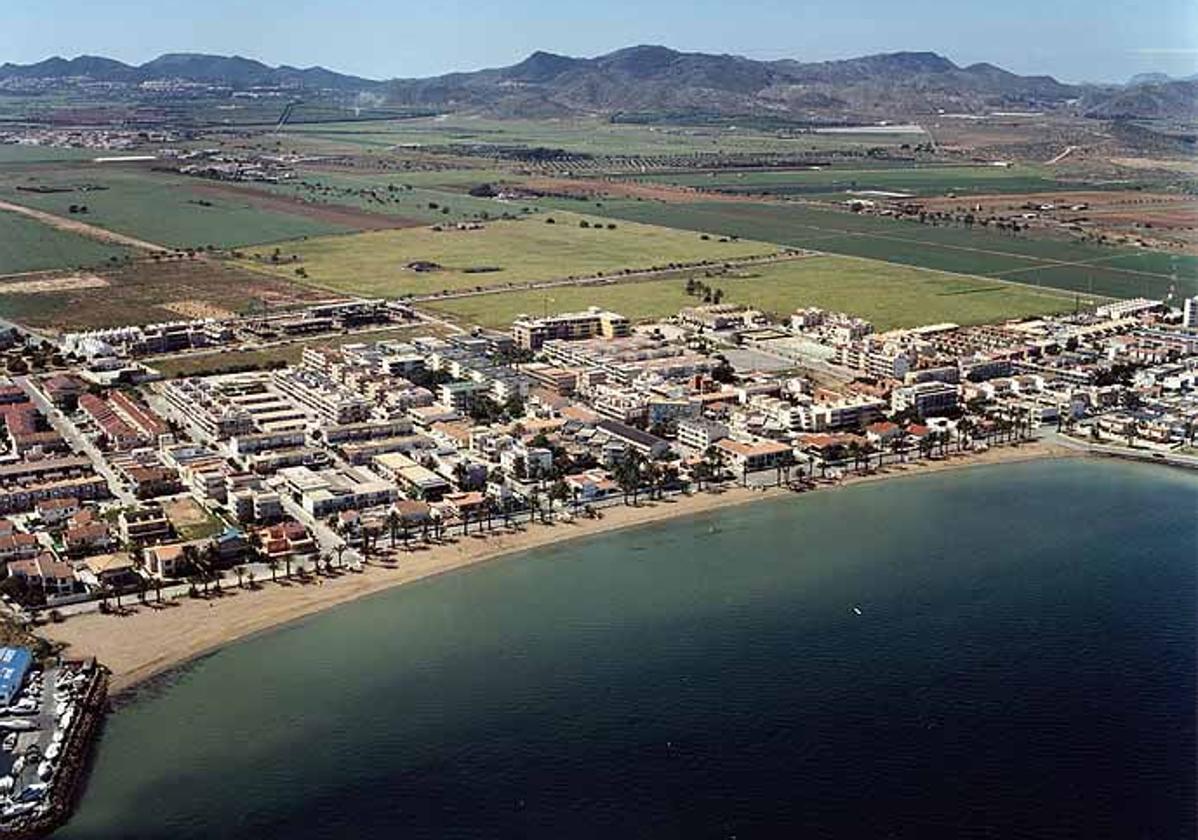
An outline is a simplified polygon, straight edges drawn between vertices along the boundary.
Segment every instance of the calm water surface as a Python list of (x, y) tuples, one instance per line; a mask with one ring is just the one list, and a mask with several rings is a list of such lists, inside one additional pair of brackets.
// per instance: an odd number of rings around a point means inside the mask
[(82, 805), (59, 838), (353, 838), (798, 837), (1191, 838), (1195, 837), (1195, 699), (1198, 626), (1198, 476), (1150, 466), (1076, 461), (994, 467), (797, 497), (563, 545), (394, 590), (233, 646), (196, 664), (111, 716)]

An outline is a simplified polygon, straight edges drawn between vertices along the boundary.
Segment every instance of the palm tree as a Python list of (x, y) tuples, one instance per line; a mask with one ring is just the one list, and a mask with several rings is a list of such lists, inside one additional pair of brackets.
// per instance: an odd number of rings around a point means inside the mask
[(396, 540), (400, 525), (400, 514), (393, 508), (388, 512), (387, 519), (387, 523), (390, 539), (390, 546), (392, 550), (395, 548)]
[(293, 558), (292, 554), (289, 550), (283, 557), (286, 569), (285, 576), (286, 578), (290, 579), (292, 575), (292, 566)]
[(245, 573), (245, 567), (242, 565), (238, 565), (234, 567), (234, 571), (238, 581), (238, 589), (243, 588), (243, 581)]
[(279, 560), (273, 556), (267, 559), (266, 564), (271, 573), (272, 582), (277, 581), (277, 572), (280, 566)]
[(540, 492), (538, 484), (534, 484), (530, 490), (529, 501), (529, 522), (531, 523), (539, 507), (540, 498)]
[(861, 446), (856, 440), (852, 440), (847, 444), (848, 455), (852, 458), (855, 470), (859, 466), (860, 462)]
[(871, 442), (867, 441), (860, 446), (860, 454), (866, 469), (868, 470), (870, 466), (871, 457), (877, 450)]
[(248, 581), (248, 588), (252, 591), (255, 587), (256, 577), (255, 573), (252, 569), (248, 569), (246, 573), (246, 577)]

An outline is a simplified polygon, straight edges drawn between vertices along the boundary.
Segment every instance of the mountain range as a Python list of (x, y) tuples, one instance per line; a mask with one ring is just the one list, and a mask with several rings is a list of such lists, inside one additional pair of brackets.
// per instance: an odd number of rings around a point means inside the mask
[(30, 65), (0, 64), (0, 81), (8, 79), (87, 79), (93, 81), (135, 84), (148, 81), (171, 80), (226, 85), (239, 89), (262, 86), (273, 87), (281, 86), (349, 91), (377, 89), (382, 84), (368, 79), (337, 73), (321, 67), (299, 68), (287, 66), (272, 67), (259, 61), (238, 56), (224, 56), (194, 53), (167, 53), (136, 67), (110, 58), (84, 55), (73, 59), (54, 57)]
[(805, 62), (790, 59), (761, 61), (733, 55), (681, 52), (661, 46), (635, 46), (592, 58), (578, 58), (538, 51), (516, 65), (418, 79), (372, 80), (315, 67), (270, 66), (250, 58), (171, 52), (137, 67), (104, 57), (52, 58), (30, 65), (0, 64), (0, 84), (8, 80), (86, 80), (133, 84), (154, 80), (176, 80), (220, 85), (240, 89), (263, 86), (350, 93), (372, 92), (390, 104), (514, 117), (535, 117), (598, 114), (633, 118), (668, 115), (756, 116), (792, 120), (848, 120), (949, 113), (1068, 108), (1099, 118), (1187, 117), (1194, 115), (1195, 81), (1143, 76), (1127, 86), (1069, 85), (1048, 76), (1022, 76), (985, 62), (962, 67), (935, 52), (896, 52), (835, 61)]

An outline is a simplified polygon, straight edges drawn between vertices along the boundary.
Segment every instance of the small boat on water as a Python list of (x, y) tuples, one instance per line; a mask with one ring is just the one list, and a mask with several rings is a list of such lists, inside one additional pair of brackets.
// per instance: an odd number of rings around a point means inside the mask
[(2, 747), (4, 751), (9, 752), (16, 748), (17, 738), (17, 732), (11, 732), (0, 741), (0, 747)]
[(853, 609), (854, 613), (859, 616), (862, 615), (862, 611), (859, 606), (854, 606)]
[(22, 731), (31, 731), (39, 728), (35, 721), (25, 718), (20, 718), (11, 720), (0, 720), (0, 730), (6, 730), (11, 732)]

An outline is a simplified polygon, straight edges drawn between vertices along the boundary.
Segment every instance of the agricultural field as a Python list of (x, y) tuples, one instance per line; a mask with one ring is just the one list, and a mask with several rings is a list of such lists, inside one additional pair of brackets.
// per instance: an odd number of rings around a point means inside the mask
[[(594, 213), (620, 219), (757, 239), (787, 245), (958, 273), (976, 275), (1101, 296), (1124, 298), (1140, 296), (1163, 298), (1174, 288), (1179, 295), (1198, 295), (1198, 258), (1161, 252), (1113, 248), (1077, 242), (1006, 234), (997, 231), (932, 225), (794, 204), (741, 202), (675, 203), (628, 200), (606, 200), (586, 205)], [(580, 202), (564, 199), (540, 200), (541, 206), (568, 208), (580, 206)]]
[(831, 167), (813, 169), (770, 171), (724, 171), (650, 177), (649, 181), (731, 194), (822, 197), (846, 197), (851, 193), (890, 193), (915, 196), (961, 195), (1034, 192), (1084, 186), (1059, 180), (1045, 167), (1022, 165), (1009, 166), (915, 165), (899, 165), (845, 168)]
[[(724, 301), (747, 305), (783, 316), (799, 307), (814, 306), (851, 313), (869, 319), (881, 330), (940, 322), (975, 324), (1068, 310), (1074, 307), (1073, 296), (983, 278), (957, 275), (872, 260), (835, 256), (814, 256), (733, 270), (714, 278), (703, 277), (705, 283), (724, 292)], [(493, 293), (432, 303), (427, 306), (462, 323), (505, 328), (519, 315), (582, 309), (593, 304), (612, 309), (637, 320), (666, 317), (700, 302), (685, 293), (685, 276), (661, 280), (630, 281), (601, 285), (571, 286), (541, 290)]]
[[(413, 173), (417, 178), (407, 173), (383, 174), (351, 174), (302, 172), (292, 181), (276, 184), (256, 184), (254, 188), (309, 204), (324, 207), (348, 207), (368, 213), (397, 218), (392, 226), (430, 224), (499, 217), (505, 215), (524, 215), (525, 207), (518, 204), (508, 205), (484, 198), (476, 198), (465, 194), (469, 188), (484, 183), (487, 179), (476, 174), (452, 172)], [(434, 183), (437, 187), (453, 185), (458, 187), (459, 193), (413, 186), (414, 182)]]
[(0, 281), (0, 317), (17, 321), (38, 330), (69, 331), (205, 317), (220, 317), (252, 311), (265, 305), (287, 306), (322, 297), (311, 289), (276, 278), (248, 271), (213, 259), (145, 259), (77, 276), (47, 273), (32, 280), (17, 278)]
[[(46, 211), (164, 246), (176, 248), (211, 246), (231, 247), (349, 231), (354, 227), (304, 214), (302, 208), (290, 213), (258, 205), (252, 192), (247, 195), (207, 190), (204, 182), (151, 171), (126, 164), (67, 164), (51, 167), (0, 167), (0, 199)], [(87, 207), (86, 214), (70, 214), (71, 205)]]
[(387, 121), (301, 124), (287, 125), (284, 137), (304, 136), (368, 147), (401, 147), (414, 150), (424, 146), (458, 146), (465, 148), (482, 144), (531, 148), (548, 147), (580, 154), (611, 155), (680, 155), (717, 152), (788, 153), (817, 150), (862, 148), (923, 142), (923, 133), (846, 132), (833, 134), (788, 132), (748, 127), (617, 123), (602, 119), (570, 118), (539, 120), (499, 120), (453, 115)]
[(123, 260), (131, 254), (130, 249), (112, 244), (98, 242), (78, 234), (53, 228), (38, 221), (15, 213), (0, 210), (0, 275), (72, 267), (88, 267)]
[(496, 286), (660, 268), (675, 263), (723, 260), (776, 253), (779, 247), (752, 241), (718, 241), (717, 237), (703, 239), (699, 233), (557, 212), (514, 221), (488, 222), (477, 229), (423, 228), (383, 231), (281, 243), (278, 264), (265, 261), (243, 263), (249, 267), (294, 279), (300, 269), (306, 274), (299, 281), (341, 293), (378, 297), (397, 297)]

